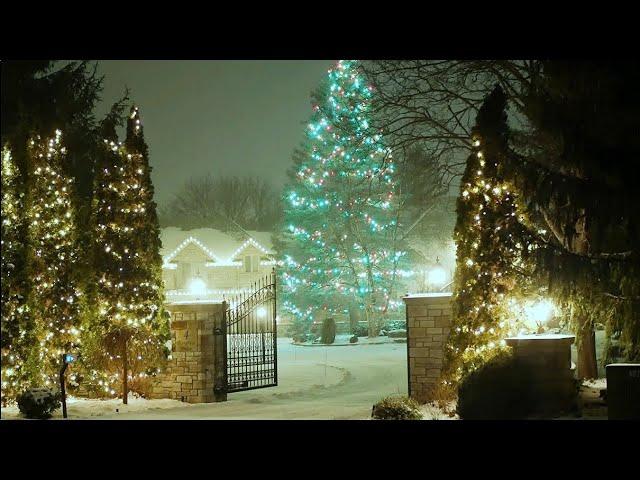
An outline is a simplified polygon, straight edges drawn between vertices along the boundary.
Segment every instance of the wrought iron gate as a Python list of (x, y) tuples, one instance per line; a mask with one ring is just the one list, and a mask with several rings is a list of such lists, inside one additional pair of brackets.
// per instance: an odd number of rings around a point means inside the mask
[(226, 392), (229, 393), (273, 386), (277, 386), (277, 341), (276, 318), (276, 280), (275, 271), (253, 285), (251, 291), (226, 300), (227, 305), (224, 311), (224, 322), (226, 329)]

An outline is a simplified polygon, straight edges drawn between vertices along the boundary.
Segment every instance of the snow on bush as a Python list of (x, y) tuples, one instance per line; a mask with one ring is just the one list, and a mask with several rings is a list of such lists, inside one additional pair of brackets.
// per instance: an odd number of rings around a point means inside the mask
[(388, 396), (373, 406), (372, 418), (377, 419), (400, 420), (420, 420), (423, 416), (418, 403), (414, 400), (405, 396)]
[(46, 419), (50, 418), (53, 412), (61, 406), (61, 394), (50, 388), (30, 388), (16, 398), (19, 411), (27, 418), (36, 419)]

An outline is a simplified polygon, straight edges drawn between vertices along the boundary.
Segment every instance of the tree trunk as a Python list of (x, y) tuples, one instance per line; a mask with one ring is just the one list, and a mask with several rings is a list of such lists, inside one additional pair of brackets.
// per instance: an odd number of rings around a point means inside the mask
[(123, 343), (123, 352), (122, 356), (123, 364), (123, 404), (128, 404), (128, 357), (127, 353), (128, 347), (128, 343), (126, 338)]
[(379, 332), (380, 328), (379, 325), (378, 318), (373, 308), (369, 304), (365, 309), (368, 326), (368, 337), (372, 338), (379, 336)]
[(357, 328), (359, 324), (360, 316), (360, 311), (358, 307), (359, 306), (351, 306), (349, 309), (350, 333), (355, 334)]
[(577, 346), (578, 353), (577, 358), (577, 364), (578, 378), (581, 379), (598, 378), (598, 372), (596, 355), (595, 334), (593, 327), (584, 325), (579, 331), (579, 340)]

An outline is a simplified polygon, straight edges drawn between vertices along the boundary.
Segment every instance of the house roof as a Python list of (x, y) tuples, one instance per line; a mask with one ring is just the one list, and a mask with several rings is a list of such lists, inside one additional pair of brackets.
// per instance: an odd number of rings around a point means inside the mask
[(175, 227), (168, 227), (161, 230), (162, 247), (160, 252), (165, 263), (169, 261), (186, 246), (192, 243), (200, 247), (218, 264), (229, 264), (243, 250), (251, 245), (268, 255), (274, 254), (271, 239), (271, 232), (246, 231), (248, 235), (239, 233), (226, 233), (216, 229), (205, 228), (185, 230)]

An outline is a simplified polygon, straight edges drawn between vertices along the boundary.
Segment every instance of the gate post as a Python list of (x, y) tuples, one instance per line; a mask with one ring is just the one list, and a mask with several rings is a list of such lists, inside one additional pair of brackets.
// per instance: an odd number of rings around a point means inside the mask
[(227, 401), (227, 312), (228, 305), (226, 301), (222, 303), (222, 311), (214, 317), (214, 402), (220, 402)]
[(452, 316), (451, 293), (428, 293), (426, 294), (414, 294), (403, 297), (406, 307), (407, 329), (408, 393), (410, 397), (421, 403), (425, 403), (433, 400), (433, 394), (440, 381), (443, 364), (444, 348), (449, 335)]

